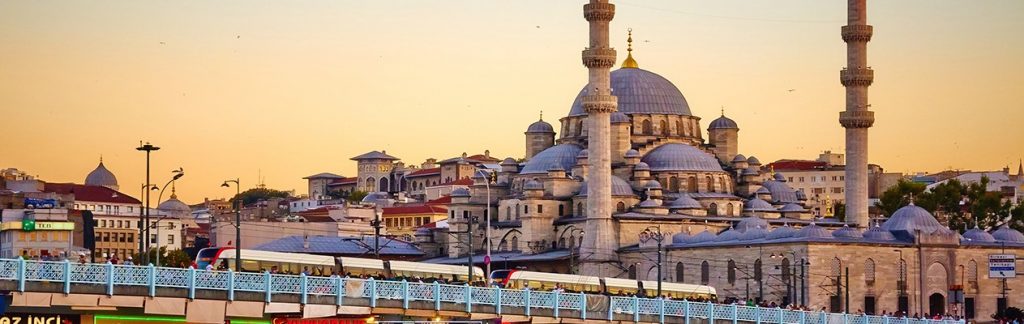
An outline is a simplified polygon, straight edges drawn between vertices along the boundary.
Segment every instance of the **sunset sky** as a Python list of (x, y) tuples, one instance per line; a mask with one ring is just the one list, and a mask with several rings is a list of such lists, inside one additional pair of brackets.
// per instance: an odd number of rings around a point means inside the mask
[[(179, 197), (190, 204), (235, 193), (219, 186), (224, 179), (240, 177), (244, 188), (254, 186), (260, 173), (269, 187), (306, 193), (305, 176), (325, 171), (354, 176), (356, 164), (348, 158), (372, 150), (384, 150), (410, 164), (488, 150), (498, 157), (521, 157), (525, 150), (523, 132), (541, 111), (555, 127), (588, 77), (579, 55), (587, 43), (587, 23), (582, 17), (582, 1), (555, 0), (513, 1), (350, 1), (346, 0), (266, 1), (101, 1), (13, 0), (0, 2), (0, 113), (4, 137), (0, 150), (0, 168), (15, 167), (52, 182), (81, 182), (102, 156), (126, 194), (137, 195), (144, 178), (144, 155), (134, 149), (142, 139), (164, 148), (153, 155), (153, 182), (164, 183), (174, 168), (183, 167), (187, 175), (178, 182)], [(624, 58), (627, 28), (634, 29), (634, 54), (641, 68), (663, 75), (681, 89), (705, 129), (721, 108), (740, 125), (740, 153), (768, 162), (784, 158), (814, 159), (822, 150), (844, 151), (843, 129), (838, 125), (838, 112), (844, 109), (844, 91), (837, 78), (845, 62), (845, 47), (839, 32), (846, 19), (846, 1), (794, 0), (768, 1), (730, 0), (612, 0), (618, 5), (611, 40)], [(949, 168), (997, 170), (1024, 157), (1024, 36), (1024, 0), (902, 0), (869, 2), (868, 22), (876, 27), (867, 58), (876, 75), (869, 97), (877, 120), (870, 132), (870, 161), (896, 172), (933, 171)]]

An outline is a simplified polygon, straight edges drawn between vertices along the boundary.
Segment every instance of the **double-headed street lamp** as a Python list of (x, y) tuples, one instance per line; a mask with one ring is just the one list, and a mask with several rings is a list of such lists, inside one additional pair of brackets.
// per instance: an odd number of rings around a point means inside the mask
[[(145, 204), (144, 215), (140, 215), (139, 228), (148, 243), (149, 231), (148, 227), (150, 215), (150, 196), (148, 191), (144, 190), (145, 196)], [(136, 148), (137, 151), (146, 151), (146, 184), (143, 188), (151, 187), (150, 178), (150, 158), (151, 152), (159, 150), (160, 148), (147, 142), (144, 144), (140, 140), (140, 146)], [(149, 246), (140, 242), (140, 250), (139, 252), (140, 256), (148, 254), (148, 250), (144, 249)]]
[(657, 260), (656, 264), (657, 268), (657, 293), (658, 297), (662, 296), (662, 254), (662, 246), (664, 237), (660, 229), (660, 226), (650, 226), (642, 231), (639, 235), (640, 243), (645, 244), (654, 239), (657, 243)]
[[(159, 224), (163, 219), (167, 218), (167, 215), (163, 215), (156, 220), (153, 224), (147, 224), (147, 228), (153, 228), (155, 227), (157, 231), (156, 236), (156, 252), (155, 250), (156, 258), (156, 266), (160, 266), (160, 229)], [(166, 188), (184, 175), (183, 168), (179, 167), (180, 168), (176, 170), (172, 170), (173, 175), (171, 180), (168, 181), (160, 190), (158, 197), (158, 203), (162, 202), (162, 196)], [(147, 256), (149, 250), (151, 249), (147, 247)], [(149, 238), (147, 238), (147, 245), (149, 241)], [(159, 209), (159, 203), (158, 205), (158, 211)]]
[(241, 272), (241, 249), (240, 240), (241, 234), (240, 225), (241, 227), (240, 218), (240, 210), (242, 206), (242, 202), (240, 194), (240, 179), (237, 178), (233, 180), (227, 180), (222, 183), (221, 187), (230, 187), (230, 183), (234, 183), (236, 190), (236, 195), (234, 198), (236, 204), (235, 209), (235, 222), (234, 226), (236, 227), (235, 250), (235, 269), (237, 272)]

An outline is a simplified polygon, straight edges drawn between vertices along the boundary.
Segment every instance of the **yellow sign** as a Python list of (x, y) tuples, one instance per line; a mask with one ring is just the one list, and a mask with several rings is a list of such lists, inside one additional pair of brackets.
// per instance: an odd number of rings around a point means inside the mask
[[(35, 230), (37, 231), (41, 230), (64, 231), (71, 231), (75, 229), (74, 222), (53, 222), (37, 221), (35, 224)], [(22, 230), (22, 222), (3, 222), (0, 226), (0, 230)]]

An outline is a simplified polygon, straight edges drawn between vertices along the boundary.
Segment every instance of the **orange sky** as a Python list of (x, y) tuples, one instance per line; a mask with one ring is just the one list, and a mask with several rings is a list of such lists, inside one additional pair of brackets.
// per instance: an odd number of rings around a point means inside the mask
[[(101, 154), (127, 194), (136, 195), (144, 174), (144, 157), (134, 149), (142, 139), (164, 147), (154, 155), (154, 182), (165, 182), (173, 168), (184, 167), (187, 175), (178, 183), (179, 195), (189, 204), (234, 193), (218, 186), (224, 179), (239, 177), (247, 188), (262, 174), (268, 186), (305, 193), (304, 176), (320, 172), (355, 174), (355, 164), (347, 158), (380, 148), (412, 164), (490, 149), (496, 157), (523, 155), (523, 132), (542, 108), (548, 121), (563, 117), (587, 77), (579, 55), (587, 41), (587, 23), (582, 17), (582, 1), (214, 1), (0, 1), (0, 113), (5, 139), (0, 146), (0, 168), (15, 167), (53, 182), (82, 182)], [(767, 162), (782, 158), (814, 158), (821, 150), (843, 151), (843, 131), (836, 120), (845, 103), (837, 72), (845, 65), (845, 48), (838, 31), (845, 22), (845, 1), (619, 0), (611, 40), (624, 55), (626, 27), (633, 27), (639, 66), (665, 76), (680, 88), (705, 128), (722, 107), (740, 126), (740, 152)], [(877, 73), (869, 95), (877, 120), (870, 132), (870, 160), (894, 172), (947, 169), (997, 169), (1024, 157), (1024, 110), (1021, 104), (1024, 45), (1024, 0), (908, 0), (869, 2), (869, 20), (876, 32), (869, 46), (869, 61)]]

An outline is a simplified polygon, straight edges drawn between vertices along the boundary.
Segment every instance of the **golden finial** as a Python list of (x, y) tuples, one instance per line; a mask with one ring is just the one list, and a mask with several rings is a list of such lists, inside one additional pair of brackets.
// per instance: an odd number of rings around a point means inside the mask
[(724, 106), (725, 105), (721, 106), (721, 116), (725, 117), (724, 116)]
[(621, 68), (638, 68), (638, 64), (631, 54), (632, 50), (632, 39), (631, 35), (632, 29), (630, 28), (628, 29), (627, 48), (627, 56), (623, 63), (622, 62)]
[(540, 120), (543, 121), (543, 110), (540, 110)]

